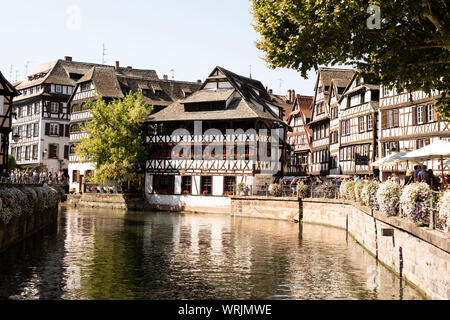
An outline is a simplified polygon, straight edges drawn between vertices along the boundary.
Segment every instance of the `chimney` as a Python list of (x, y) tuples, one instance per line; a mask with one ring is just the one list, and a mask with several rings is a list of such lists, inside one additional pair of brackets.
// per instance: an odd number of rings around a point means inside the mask
[(292, 90), (291, 94), (292, 94), (291, 100), (290, 98), (290, 100), (292, 104), (295, 100), (296, 95), (295, 94), (295, 90)]
[(115, 64), (115, 70), (118, 71), (120, 66), (120, 62), (118, 61), (116, 61)]
[(201, 80), (197, 80), (197, 83), (201, 84), (203, 82)]
[(290, 101), (291, 97), (291, 91), (289, 88), (287, 95), (287, 100)]
[(72, 57), (68, 56), (66, 56), (65, 55), (64, 60), (70, 62), (72, 61)]
[(168, 75), (163, 75), (163, 79), (166, 80), (168, 80)]
[(270, 90), (268, 91), (271, 96), (273, 94), (273, 90), (272, 89), (268, 89)]
[(127, 66), (127, 70), (132, 70), (132, 66)]

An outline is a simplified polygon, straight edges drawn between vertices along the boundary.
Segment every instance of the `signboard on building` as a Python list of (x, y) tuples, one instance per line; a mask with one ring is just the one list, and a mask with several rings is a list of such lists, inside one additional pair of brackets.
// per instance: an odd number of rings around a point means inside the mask
[(368, 156), (364, 156), (357, 153), (355, 153), (355, 165), (369, 165), (369, 158)]

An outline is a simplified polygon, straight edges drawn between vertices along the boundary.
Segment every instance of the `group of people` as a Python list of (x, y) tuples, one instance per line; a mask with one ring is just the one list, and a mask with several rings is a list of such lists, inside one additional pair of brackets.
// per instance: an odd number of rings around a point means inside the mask
[(449, 180), (449, 175), (443, 177), (442, 182), (439, 177), (435, 175), (432, 169), (427, 169), (427, 165), (416, 165), (413, 170), (408, 170), (405, 176), (404, 185), (417, 182), (424, 182), (428, 184), (432, 190), (436, 191), (441, 189), (442, 184), (448, 184)]
[(9, 182), (15, 184), (63, 184), (67, 178), (62, 170), (56, 173), (44, 171), (39, 172), (35, 169), (34, 171), (20, 170), (15, 170), (10, 173)]

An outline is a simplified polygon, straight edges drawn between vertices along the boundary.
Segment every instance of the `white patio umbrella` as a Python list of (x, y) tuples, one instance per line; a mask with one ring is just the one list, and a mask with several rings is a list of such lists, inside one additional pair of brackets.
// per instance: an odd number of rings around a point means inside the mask
[(372, 166), (379, 167), (391, 166), (399, 164), (401, 162), (405, 162), (408, 160), (402, 160), (402, 157), (406, 155), (409, 152), (405, 151), (401, 151), (401, 152), (394, 153), (389, 155), (384, 158), (378, 160), (372, 164)]
[(401, 160), (425, 161), (437, 159), (441, 160), (442, 177), (444, 177), (444, 158), (450, 157), (450, 142), (442, 140), (440, 141), (433, 143), (422, 148), (414, 151), (410, 152), (402, 157), (401, 156)]

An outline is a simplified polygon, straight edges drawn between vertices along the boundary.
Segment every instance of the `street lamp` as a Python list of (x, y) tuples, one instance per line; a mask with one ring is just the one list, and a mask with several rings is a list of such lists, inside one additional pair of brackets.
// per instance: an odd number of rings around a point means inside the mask
[(17, 134), (14, 134), (12, 137), (13, 141), (16, 143), (20, 140), (21, 136)]

